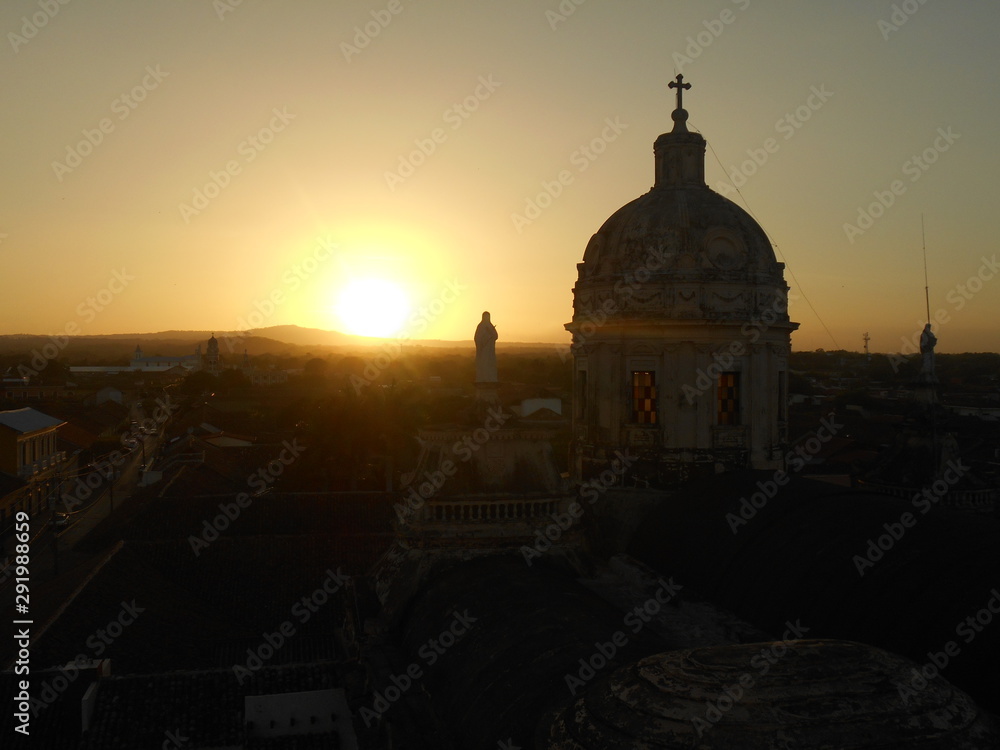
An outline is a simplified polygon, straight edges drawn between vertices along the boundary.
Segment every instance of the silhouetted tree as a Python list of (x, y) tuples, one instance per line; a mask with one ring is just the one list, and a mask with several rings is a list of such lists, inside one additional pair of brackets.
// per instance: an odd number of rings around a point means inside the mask
[(303, 370), (303, 376), (308, 379), (316, 381), (321, 381), (325, 379), (329, 370), (329, 364), (326, 360), (318, 358), (312, 358), (305, 363)]
[(232, 369), (225, 369), (218, 375), (217, 390), (221, 393), (227, 395), (248, 390), (250, 387), (250, 382), (240, 370)]
[(192, 396), (199, 395), (205, 392), (214, 392), (218, 384), (218, 380), (212, 375), (203, 371), (198, 371), (187, 376), (177, 388), (182, 394)]

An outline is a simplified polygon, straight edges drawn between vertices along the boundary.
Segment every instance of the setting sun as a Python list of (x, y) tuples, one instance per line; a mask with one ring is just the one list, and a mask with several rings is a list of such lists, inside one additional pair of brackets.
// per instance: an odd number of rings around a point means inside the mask
[(401, 328), (410, 310), (410, 301), (406, 292), (396, 283), (382, 279), (362, 278), (351, 280), (340, 292), (334, 307), (339, 321), (339, 328), (342, 332), (364, 336), (380, 337), (393, 335)]

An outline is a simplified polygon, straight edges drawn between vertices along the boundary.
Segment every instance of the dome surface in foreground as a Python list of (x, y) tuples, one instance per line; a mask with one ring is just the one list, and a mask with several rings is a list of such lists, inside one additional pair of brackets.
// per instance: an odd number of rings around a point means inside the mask
[(676, 651), (653, 655), (616, 671), (609, 679), (598, 682), (557, 715), (538, 746), (551, 750), (602, 750), (619, 747), (772, 750), (779, 748), (908, 748), (951, 750), (996, 747), (1000, 739), (993, 719), (957, 689), (939, 677), (922, 678), (913, 662), (872, 647), (845, 641), (795, 640)]

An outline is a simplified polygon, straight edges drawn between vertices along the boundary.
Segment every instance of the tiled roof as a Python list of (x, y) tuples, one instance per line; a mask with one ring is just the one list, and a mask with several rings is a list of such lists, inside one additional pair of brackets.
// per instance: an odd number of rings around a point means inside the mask
[[(340, 657), (333, 633), (343, 622), (345, 609), (337, 576), (358, 573), (344, 564), (341, 542), (328, 536), (289, 537), (219, 538), (195, 550), (187, 538), (177, 541), (125, 543), (76, 596), (57, 619), (32, 642), (32, 664), (37, 668), (68, 663), (81, 653), (93, 658), (112, 658), (116, 673), (151, 673), (181, 669), (226, 668), (247, 661), (247, 649), (256, 650), (265, 642), (263, 634), (276, 632), (287, 622), (295, 633), (268, 661), (271, 665)], [(110, 643), (103, 643), (98, 634), (103, 631), (116, 634)], [(126, 622), (124, 629), (109, 623)]]
[(20, 409), (0, 412), (0, 424), (18, 433), (25, 434), (56, 427), (62, 424), (63, 420), (48, 415), (30, 407)]
[(60, 431), (60, 439), (80, 448), (90, 448), (98, 439), (97, 435), (85, 429), (73, 421), (67, 421)]
[(113, 401), (108, 401), (98, 406), (92, 406), (67, 402), (53, 402), (46, 405), (47, 409), (64, 421), (71, 422), (78, 427), (95, 435), (100, 435), (108, 430), (117, 426), (127, 419), (129, 412), (127, 408)]

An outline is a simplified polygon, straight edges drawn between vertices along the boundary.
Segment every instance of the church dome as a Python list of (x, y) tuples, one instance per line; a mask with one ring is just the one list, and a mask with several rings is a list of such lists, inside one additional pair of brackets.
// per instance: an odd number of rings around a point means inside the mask
[[(764, 230), (740, 207), (707, 187), (687, 187), (679, 188), (657, 187), (617, 210), (591, 239), (583, 258), (577, 290), (585, 307), (588, 300), (587, 289), (628, 291), (625, 308), (634, 308), (650, 302), (649, 296), (662, 296), (663, 289), (656, 289), (656, 280), (669, 281), (672, 286), (680, 284), (718, 284), (721, 290), (734, 285), (766, 285), (784, 290), (783, 265), (777, 262)], [(681, 303), (675, 317), (688, 317)], [(730, 289), (727, 295), (734, 302), (736, 289)], [(714, 313), (727, 312), (723, 304)], [(670, 300), (663, 299), (660, 303), (665, 307)]]
[(704, 176), (705, 138), (686, 129), (687, 112), (679, 106), (673, 113), (674, 130), (659, 136), (654, 143), (655, 183), (650, 191), (617, 210), (590, 239), (579, 268), (574, 307), (577, 318), (601, 315), (602, 308), (611, 317), (649, 317), (653, 313), (664, 319), (702, 318), (712, 320), (743, 318), (782, 304), (787, 289), (783, 276), (784, 264), (777, 262), (766, 232), (744, 209), (707, 187)]
[(734, 203), (705, 186), (686, 185), (677, 187), (655, 186), (649, 192), (625, 205), (611, 216), (591, 239), (584, 254), (581, 281), (597, 281), (607, 277), (635, 273), (644, 267), (654, 272), (668, 271), (675, 280), (737, 280), (751, 277), (764, 281), (781, 281), (781, 270), (765, 232), (750, 215)]
[(677, 483), (696, 475), (749, 467), (764, 469), (782, 468), (787, 440), (787, 376), (791, 332), (798, 327), (788, 316), (788, 285), (765, 232), (747, 212), (709, 188), (705, 180), (705, 138), (687, 129), (681, 94), (689, 86), (680, 74), (670, 87), (679, 90), (673, 130), (658, 137), (653, 145), (655, 170), (654, 187), (614, 213), (589, 240), (573, 291), (573, 319), (564, 326), (571, 333), (574, 364), (574, 432), (575, 470), (580, 477), (601, 475), (616, 452), (628, 450), (641, 461), (630, 470), (634, 478), (658, 484)]

